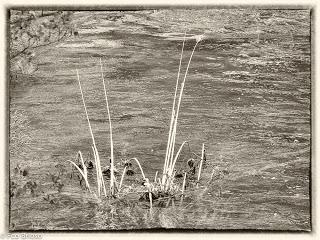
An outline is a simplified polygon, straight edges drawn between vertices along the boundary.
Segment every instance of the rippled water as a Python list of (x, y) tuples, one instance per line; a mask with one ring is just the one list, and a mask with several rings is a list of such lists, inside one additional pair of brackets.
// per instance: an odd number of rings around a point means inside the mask
[[(186, 149), (177, 165), (183, 167), (191, 151), (200, 154), (202, 142), (206, 147), (208, 165), (204, 172), (200, 188), (183, 202), (169, 203), (167, 208), (156, 207), (152, 213), (143, 203), (127, 200), (98, 203), (82, 190), (75, 180), (67, 180), (61, 194), (44, 187), (44, 193), (37, 197), (25, 196), (11, 199), (11, 228), (16, 230), (37, 229), (84, 229), (169, 228), (251, 229), (278, 230), (310, 230), (309, 174), (310, 170), (310, 43), (308, 34), (295, 36), (292, 41), (287, 36), (274, 34), (258, 43), (251, 37), (228, 37), (228, 35), (208, 34), (196, 49), (191, 65), (185, 88), (178, 127), (177, 143), (189, 140), (190, 151)], [(48, 181), (47, 172), (53, 171), (58, 163), (70, 168), (66, 160), (74, 160), (79, 149), (87, 156), (90, 154), (91, 140), (84, 113), (75, 72), (78, 68), (88, 109), (99, 151), (106, 167), (109, 154), (108, 125), (99, 65), (100, 57), (104, 66), (104, 73), (107, 80), (113, 127), (116, 160), (134, 157), (139, 159), (147, 175), (152, 178), (156, 171), (161, 171), (165, 153), (169, 120), (183, 36), (180, 23), (174, 28), (165, 28), (157, 16), (159, 12), (151, 14), (152, 24), (148, 25), (129, 19), (142, 18), (148, 22), (143, 14), (127, 13), (127, 21), (109, 21), (103, 12), (80, 12), (75, 14), (75, 20), (78, 24), (79, 36), (37, 51), (39, 69), (28, 81), (13, 88), (10, 93), (12, 107), (24, 110), (30, 122), (31, 147), (10, 162), (23, 161), (30, 170), (30, 179), (35, 179), (45, 186)], [(210, 28), (210, 18), (203, 16), (209, 25), (190, 32), (187, 39), (183, 62), (184, 70), (195, 42), (192, 36)], [(214, 166), (227, 169), (228, 175), (208, 187), (206, 183)], [(44, 200), (43, 194), (54, 193), (54, 201)], [(303, 20), (308, 24), (308, 12), (300, 13), (307, 18)]]

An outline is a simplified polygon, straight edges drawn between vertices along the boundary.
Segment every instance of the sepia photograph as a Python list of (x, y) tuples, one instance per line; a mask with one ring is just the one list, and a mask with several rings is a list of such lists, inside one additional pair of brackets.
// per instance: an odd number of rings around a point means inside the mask
[(190, 231), (310, 232), (312, 228), (311, 207), (311, 121), (313, 9), (309, 6), (154, 6), (120, 6), (78, 7), (65, 5), (57, 7), (39, 6), (10, 7), (6, 9), (7, 72), (8, 184), (8, 231)]

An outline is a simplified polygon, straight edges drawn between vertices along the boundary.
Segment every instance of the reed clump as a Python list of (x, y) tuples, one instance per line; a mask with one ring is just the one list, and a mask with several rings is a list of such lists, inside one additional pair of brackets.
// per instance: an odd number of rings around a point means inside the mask
[[(180, 75), (184, 49), (185, 43), (185, 33), (181, 53), (177, 77), (175, 90), (172, 108), (170, 124), (167, 145), (166, 154), (163, 168), (163, 172), (161, 182), (161, 189), (165, 192), (169, 191), (173, 185), (174, 174), (175, 165), (183, 147), (186, 143), (186, 141), (183, 142), (177, 152), (175, 154), (175, 150), (177, 127), (179, 114), (183, 93), (191, 61), (198, 43), (205, 37), (201, 35), (196, 38), (196, 42), (194, 46), (187, 65), (183, 79), (180, 83)], [(180, 84), (180, 89), (178, 96), (179, 82)]]
[[(150, 207), (152, 207), (154, 199), (163, 198), (170, 196), (184, 195), (186, 186), (187, 176), (186, 171), (183, 176), (183, 180), (182, 184), (175, 181), (176, 172), (175, 167), (181, 152), (187, 141), (184, 141), (176, 151), (176, 140), (179, 114), (184, 90), (189, 69), (193, 55), (198, 44), (203, 39), (203, 35), (198, 36), (188, 61), (188, 63), (182, 80), (180, 79), (182, 62), (186, 37), (185, 33), (182, 46), (175, 90), (173, 100), (166, 152), (162, 173), (160, 176), (157, 171), (152, 182), (145, 175), (142, 166), (137, 158), (128, 159), (127, 164), (134, 162), (139, 167), (143, 180), (143, 184), (146, 191), (145, 194), (146, 198), (150, 203)], [(79, 172), (83, 179), (89, 192), (98, 197), (105, 196), (115, 196), (120, 195), (128, 168), (129, 165), (125, 165), (119, 182), (115, 175), (115, 167), (114, 148), (110, 110), (106, 84), (103, 72), (103, 66), (100, 58), (100, 65), (101, 77), (106, 105), (106, 110), (108, 117), (108, 125), (110, 141), (110, 170), (109, 195), (107, 192), (106, 185), (103, 177), (103, 173), (101, 165), (101, 160), (93, 132), (86, 104), (78, 70), (76, 72), (83, 105), (92, 141), (92, 146), (91, 146), (94, 158), (94, 166), (96, 170), (96, 184), (97, 191), (94, 191), (88, 180), (88, 170), (80, 150), (78, 154), (81, 164), (77, 165), (74, 161), (69, 161)], [(202, 166), (204, 155), (204, 143), (202, 146), (202, 154), (197, 179), (197, 184), (200, 179)]]

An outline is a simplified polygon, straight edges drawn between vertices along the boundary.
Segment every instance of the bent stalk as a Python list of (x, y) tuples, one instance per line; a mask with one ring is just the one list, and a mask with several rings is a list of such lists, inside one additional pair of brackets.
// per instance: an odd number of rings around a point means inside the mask
[(140, 163), (137, 158), (132, 158), (129, 160), (135, 160), (139, 167), (144, 180), (146, 179), (145, 175), (141, 166)]
[(122, 174), (119, 186), (119, 193), (121, 189), (121, 188), (125, 173), (126, 173), (127, 166), (125, 166), (125, 167)]
[(87, 169), (84, 163), (84, 162), (81, 151), (79, 151), (78, 154), (81, 160), (82, 168), (83, 166), (83, 171), (78, 167), (79, 166), (72, 161), (68, 160), (66, 161), (68, 161), (73, 165), (74, 165), (79, 172), (82, 176), (85, 181), (86, 185), (86, 186), (91, 194), (91, 190), (88, 180)]

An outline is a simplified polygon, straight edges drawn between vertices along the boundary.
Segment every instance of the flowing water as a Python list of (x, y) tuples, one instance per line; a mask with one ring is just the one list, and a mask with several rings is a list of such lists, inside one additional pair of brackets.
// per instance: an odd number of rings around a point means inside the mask
[[(38, 69), (31, 77), (21, 79), (20, 83), (10, 87), (10, 108), (23, 112), (29, 123), (28, 133), (30, 140), (28, 147), (10, 158), (11, 180), (17, 181), (12, 171), (18, 161), (29, 170), (28, 178), (37, 182), (42, 189), (39, 194), (34, 195), (27, 192), (17, 197), (12, 197), (10, 203), (10, 229), (15, 230), (46, 229), (53, 230), (176, 228), (291, 230), (310, 230), (310, 100), (311, 88), (309, 11), (261, 11), (266, 20), (275, 18), (276, 27), (287, 29), (286, 25), (279, 24), (281, 17), (288, 21), (293, 30), (268, 32), (257, 37), (255, 23), (243, 23), (231, 20), (237, 18), (231, 10), (205, 10), (191, 11), (166, 10), (162, 11), (114, 12), (76, 12), (73, 18), (80, 34), (54, 45), (38, 49), (36, 53)], [(131, 200), (129, 195), (121, 200), (98, 202), (90, 197), (74, 178), (65, 177), (63, 189), (59, 191), (51, 187), (49, 173), (56, 173), (60, 165), (68, 171), (72, 168), (66, 160), (75, 160), (80, 149), (87, 158), (91, 157), (91, 139), (82, 104), (76, 73), (78, 68), (93, 130), (103, 166), (107, 166), (110, 154), (108, 122), (99, 63), (102, 59), (109, 97), (116, 160), (138, 157), (149, 179), (162, 169), (165, 154), (173, 96), (185, 26), (190, 28), (187, 33), (182, 69), (183, 74), (195, 43), (194, 35), (206, 33), (205, 39), (200, 42), (194, 54), (186, 82), (180, 113), (177, 134), (177, 142), (190, 141), (178, 162), (178, 167), (184, 168), (187, 160), (193, 152), (200, 155), (202, 143), (206, 146), (207, 164), (198, 189), (182, 202), (168, 203), (168, 207), (155, 207), (151, 212), (146, 204)], [(225, 177), (207, 185), (208, 180), (213, 167), (224, 169)], [(253, 15), (254, 10), (243, 10), (241, 14)]]

